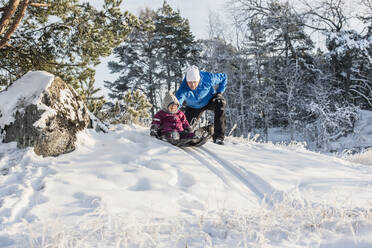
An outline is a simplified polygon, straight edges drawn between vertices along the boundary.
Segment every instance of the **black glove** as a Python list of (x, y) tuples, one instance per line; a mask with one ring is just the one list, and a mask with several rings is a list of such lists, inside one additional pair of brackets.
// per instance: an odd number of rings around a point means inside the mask
[(223, 98), (222, 93), (216, 93), (215, 96), (215, 98), (222, 99)]
[(184, 131), (188, 133), (192, 132), (192, 130), (191, 126), (187, 126), (189, 127), (185, 127), (184, 130)]
[(158, 137), (158, 133), (159, 129), (157, 125), (152, 125), (150, 129), (150, 135), (153, 136)]
[(224, 96), (223, 98), (222, 93), (216, 93), (213, 98), (213, 101), (216, 102), (224, 103), (225, 101)]

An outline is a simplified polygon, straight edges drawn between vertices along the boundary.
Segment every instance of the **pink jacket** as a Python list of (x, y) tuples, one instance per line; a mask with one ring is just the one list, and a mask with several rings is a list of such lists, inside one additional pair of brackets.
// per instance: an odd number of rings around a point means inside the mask
[(189, 128), (190, 126), (183, 112), (179, 110), (175, 113), (174, 114), (166, 112), (162, 110), (158, 111), (153, 118), (152, 125), (159, 127), (161, 134), (162, 134), (174, 131), (182, 132), (185, 128)]

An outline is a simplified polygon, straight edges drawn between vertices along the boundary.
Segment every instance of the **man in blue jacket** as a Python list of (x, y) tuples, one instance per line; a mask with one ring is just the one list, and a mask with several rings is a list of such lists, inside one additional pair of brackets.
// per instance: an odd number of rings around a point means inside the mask
[(223, 145), (224, 143), (226, 124), (225, 108), (226, 102), (222, 94), (225, 91), (227, 83), (227, 77), (225, 73), (211, 73), (203, 71), (199, 71), (198, 67), (194, 66), (190, 66), (186, 71), (186, 75), (176, 93), (176, 95), (181, 107), (184, 101), (186, 101), (186, 105), (185, 114), (188, 121), (191, 125), (200, 118), (200, 117), (205, 110), (209, 110), (214, 111), (214, 128), (213, 141), (218, 144)]

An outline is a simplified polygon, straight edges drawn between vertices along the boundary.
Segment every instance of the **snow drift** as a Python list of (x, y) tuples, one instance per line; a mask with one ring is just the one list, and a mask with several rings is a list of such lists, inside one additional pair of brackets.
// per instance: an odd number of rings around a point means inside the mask
[(17, 150), (14, 143), (0, 144), (0, 226), (0, 247), (230, 247), (371, 247), (372, 243), (372, 167), (308, 151), (301, 144), (279, 145), (259, 143), (237, 138), (227, 138), (225, 147), (209, 142), (200, 148), (178, 148), (149, 136), (147, 128), (135, 126), (114, 126), (109, 133), (105, 134), (88, 129), (78, 133), (76, 151), (56, 157), (39, 157), (31, 149)]

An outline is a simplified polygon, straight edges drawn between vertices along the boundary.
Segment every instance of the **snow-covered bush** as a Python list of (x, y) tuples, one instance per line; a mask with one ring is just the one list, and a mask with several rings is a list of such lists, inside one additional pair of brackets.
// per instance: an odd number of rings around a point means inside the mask
[(334, 76), (337, 88), (341, 90), (342, 95), (348, 102), (352, 102), (364, 109), (372, 109), (372, 93), (371, 89), (372, 85), (370, 69), (372, 64), (371, 53), (371, 44), (369, 40), (368, 35), (364, 37), (359, 34), (354, 30), (349, 31), (330, 33), (327, 36), (327, 47), (329, 51), (325, 57), (329, 61), (329, 65)]
[(306, 125), (306, 136), (311, 142), (315, 142), (318, 147), (323, 147), (328, 142), (336, 140), (341, 137), (353, 131), (354, 124), (358, 117), (358, 112), (356, 107), (348, 106), (330, 106), (330, 104), (318, 104), (313, 102), (309, 105), (310, 111), (315, 117), (315, 121)]
[(351, 155), (347, 154), (346, 155), (344, 158), (349, 161), (366, 165), (368, 165), (372, 166), (372, 148), (370, 148), (360, 153), (352, 154)]

